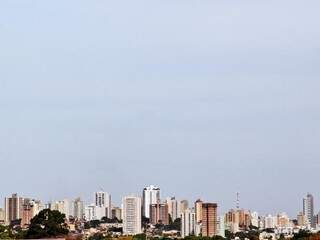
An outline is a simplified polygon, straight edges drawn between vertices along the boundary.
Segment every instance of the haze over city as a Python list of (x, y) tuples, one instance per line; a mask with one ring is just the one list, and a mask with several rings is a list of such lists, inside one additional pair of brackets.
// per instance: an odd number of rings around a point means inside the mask
[(317, 210), (320, 197), (318, 174), (320, 167), (319, 128), (320, 112), (320, 30), (319, 1), (191, 1), (187, 0), (137, 1), (72, 0), (34, 1), (0, 0), (0, 135), (1, 183), (0, 200), (14, 192), (24, 195), (46, 200), (81, 197), (88, 202), (92, 201), (92, 194), (101, 188), (111, 193), (116, 203), (120, 204), (121, 197), (129, 193), (141, 194), (143, 187), (152, 184), (161, 187), (162, 197), (173, 196), (194, 201), (198, 198), (218, 203), (220, 212), (235, 207), (236, 192), (240, 192), (241, 207), (264, 213), (283, 211), (294, 217), (301, 208), (301, 199), (310, 191), (314, 196)]

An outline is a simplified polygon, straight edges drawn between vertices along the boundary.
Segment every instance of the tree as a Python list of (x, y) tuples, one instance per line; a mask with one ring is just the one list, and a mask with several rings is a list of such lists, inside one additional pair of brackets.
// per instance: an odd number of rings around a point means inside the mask
[(293, 240), (294, 239), (306, 239), (310, 237), (311, 236), (311, 232), (304, 230), (300, 230), (299, 233), (294, 234)]
[(225, 230), (225, 233), (226, 239), (234, 239), (235, 237), (234, 233), (233, 233), (230, 231), (229, 230)]
[(143, 228), (147, 228), (148, 224), (150, 223), (150, 219), (143, 216), (142, 216), (141, 220), (142, 226)]
[(175, 230), (180, 231), (181, 229), (181, 218), (176, 218), (178, 219), (174, 219), (176, 220), (170, 224), (166, 226), (165, 225), (165, 230)]
[(55, 237), (60, 236), (67, 235), (69, 231), (66, 224), (65, 223), (65, 215), (60, 213), (59, 211), (51, 211), (50, 209), (46, 209), (44, 210), (43, 210), (37, 215), (32, 219), (28, 230), (26, 234), (26, 238), (32, 239), (33, 238), (38, 238)]
[(146, 234), (142, 233), (143, 234), (138, 234), (134, 236), (133, 235), (133, 240), (146, 240)]
[(106, 217), (103, 217), (101, 220), (102, 223), (121, 223), (122, 221), (116, 218), (116, 217), (111, 219)]
[(105, 236), (101, 233), (95, 233), (95, 234), (89, 237), (88, 240), (103, 240), (112, 239), (108, 236)]
[(0, 239), (11, 239), (12, 237), (12, 233), (9, 227), (0, 225)]
[(85, 223), (85, 229), (93, 228), (97, 228), (100, 224), (100, 220), (92, 220), (90, 221)]

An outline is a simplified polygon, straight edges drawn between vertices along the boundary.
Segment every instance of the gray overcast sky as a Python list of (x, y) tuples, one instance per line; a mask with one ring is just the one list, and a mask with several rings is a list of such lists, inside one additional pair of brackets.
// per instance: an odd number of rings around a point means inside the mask
[(0, 150), (1, 172), (0, 199), (14, 192), (46, 200), (80, 196), (89, 201), (93, 191), (103, 188), (112, 193), (117, 204), (125, 193), (141, 193), (142, 186), (154, 183), (163, 189), (163, 197), (171, 195), (192, 200), (200, 197), (208, 201), (217, 201), (223, 211), (234, 206), (236, 191), (241, 192), (241, 205), (263, 213), (285, 211), (292, 215), (301, 209), (301, 197), (310, 190), (320, 202), (319, 178), (320, 162), (320, 47), (320, 0), (259, 1), (171, 0), (152, 1), (96, 0), (33, 0), (0, 0)]

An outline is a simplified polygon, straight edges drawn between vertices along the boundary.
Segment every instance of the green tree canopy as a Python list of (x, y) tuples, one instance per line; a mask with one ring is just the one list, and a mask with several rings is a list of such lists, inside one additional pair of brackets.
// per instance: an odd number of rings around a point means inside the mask
[(50, 209), (47, 209), (43, 210), (31, 220), (31, 223), (28, 230), (26, 234), (26, 238), (38, 238), (55, 237), (60, 236), (67, 235), (69, 231), (65, 223), (65, 215), (60, 213), (59, 211), (51, 211)]

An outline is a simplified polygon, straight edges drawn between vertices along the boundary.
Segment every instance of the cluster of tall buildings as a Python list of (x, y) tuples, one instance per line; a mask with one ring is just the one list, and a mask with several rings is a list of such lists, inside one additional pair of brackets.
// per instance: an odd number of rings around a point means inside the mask
[[(166, 225), (178, 219), (181, 219), (181, 234), (183, 237), (191, 235), (213, 236), (218, 234), (217, 205), (216, 203), (204, 203), (199, 200), (190, 208), (187, 200), (178, 201), (175, 197), (169, 197), (162, 201), (159, 187), (152, 186), (152, 185), (143, 189), (142, 202), (139, 200), (140, 198), (136, 196), (125, 197), (122, 202), (123, 208), (123, 230), (124, 234), (136, 234), (142, 231), (140, 223), (141, 221), (140, 216), (149, 219), (149, 223), (153, 225), (161, 224)], [(139, 209), (142, 209), (142, 214), (140, 213)], [(141, 208), (138, 204), (142, 204)]]
[(205, 202), (199, 199), (190, 205), (187, 200), (178, 200), (174, 197), (169, 197), (161, 200), (161, 193), (160, 188), (152, 185), (143, 189), (141, 196), (137, 195), (129, 195), (122, 198), (121, 206), (118, 207), (112, 204), (112, 199), (109, 193), (102, 191), (95, 192), (92, 203), (86, 206), (80, 197), (72, 200), (66, 199), (59, 201), (55, 201), (44, 204), (39, 200), (21, 197), (16, 194), (12, 194), (12, 196), (5, 198), (4, 208), (0, 210), (0, 224), (19, 224), (26, 229), (30, 223), (31, 219), (43, 209), (57, 210), (66, 215), (67, 219), (74, 219), (82, 222), (95, 220), (108, 219), (113, 219), (122, 220), (123, 235), (135, 235), (143, 232), (143, 221), (152, 226), (163, 225), (169, 225), (178, 220), (180, 227), (180, 236), (185, 237), (191, 235), (198, 235), (211, 237), (217, 235), (225, 236), (225, 229), (234, 233), (247, 230), (250, 227), (255, 227), (259, 229), (279, 229), (282, 231), (290, 231), (297, 227), (304, 229), (313, 229), (320, 226), (320, 214), (314, 215), (314, 200), (312, 195), (308, 194), (303, 200), (303, 205), (302, 212), (298, 214), (297, 219), (291, 219), (284, 213), (273, 215), (259, 216), (258, 212), (252, 212), (241, 208), (232, 209), (222, 215), (218, 216), (218, 204), (211, 202)]
[(40, 201), (28, 198), (24, 198), (20, 197), (16, 194), (12, 194), (12, 196), (7, 198), (5, 198), (4, 209), (0, 209), (0, 223), (5, 224), (9, 224), (15, 221), (19, 221), (22, 227), (27, 226), (30, 224), (31, 219), (43, 209)]

